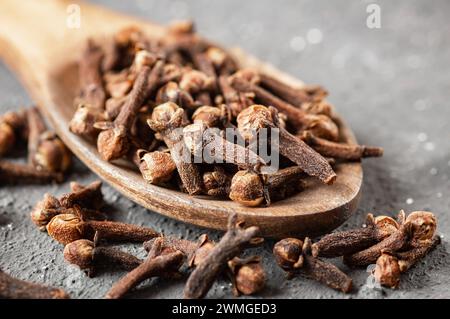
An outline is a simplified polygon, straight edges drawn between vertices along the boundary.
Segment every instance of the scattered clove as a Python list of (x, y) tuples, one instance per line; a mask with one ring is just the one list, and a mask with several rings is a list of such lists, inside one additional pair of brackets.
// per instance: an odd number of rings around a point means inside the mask
[(80, 239), (87, 239), (91, 240), (94, 238), (95, 232), (99, 232), (103, 239), (114, 241), (139, 242), (143, 242), (152, 238), (159, 236), (159, 233), (150, 228), (129, 224), (119, 222), (90, 220), (84, 221), (82, 218), (82, 212), (80, 212), (80, 208), (76, 208), (76, 214), (67, 213), (63, 214), (59, 214), (53, 217), (46, 227), (48, 234), (54, 239), (64, 245)]
[(401, 273), (405, 272), (421, 260), (440, 243), (441, 240), (439, 236), (434, 236), (429, 242), (421, 244), (423, 245), (403, 252), (393, 253), (388, 250), (382, 252), (381, 256), (377, 260), (373, 274), (375, 278), (381, 285), (392, 288), (397, 288), (400, 282)]
[(317, 177), (326, 184), (332, 184), (337, 177), (327, 160), (304, 143), (288, 132), (284, 129), (277, 126), (278, 119), (276, 111), (272, 108), (267, 108), (261, 105), (253, 105), (240, 113), (237, 119), (239, 131), (246, 140), (250, 140), (254, 138), (254, 132), (258, 132), (261, 128), (278, 128), (279, 136), (279, 152), (295, 163), (309, 175)]
[(153, 277), (167, 276), (169, 277), (178, 271), (182, 264), (184, 256), (179, 250), (162, 250), (161, 243), (162, 239), (157, 239), (148, 255), (147, 259), (137, 267), (135, 268), (113, 285), (104, 298), (109, 299), (117, 299), (121, 298), (140, 283), (146, 279)]
[(0, 270), (0, 299), (69, 299), (70, 297), (65, 291), (59, 288), (55, 288), (46, 286), (17, 279), (11, 276)]
[(311, 255), (311, 240), (307, 237), (303, 243), (300, 239), (291, 238), (286, 238), (276, 243), (273, 249), (273, 252), (276, 260), (280, 267), (292, 275), (299, 272), (334, 289), (347, 293), (351, 291), (352, 287), (352, 279), (332, 264), (323, 261)]
[(64, 178), (63, 174), (59, 172), (53, 172), (41, 170), (38, 170), (30, 165), (15, 163), (3, 160), (0, 160), (0, 178), (1, 184), (12, 184), (31, 183), (42, 184), (54, 182), (61, 183)]
[(353, 267), (358, 266), (366, 266), (375, 263), (376, 261), (383, 251), (388, 250), (394, 253), (410, 247), (420, 247), (423, 243), (427, 243), (431, 241), (435, 233), (436, 227), (436, 220), (433, 214), (429, 212), (413, 212), (408, 216), (403, 224), (387, 238), (377, 244), (366, 249), (351, 255), (344, 256), (344, 262), (348, 265)]
[(143, 262), (140, 259), (130, 254), (114, 248), (108, 247), (97, 247), (94, 242), (84, 239), (80, 239), (67, 244), (64, 248), (64, 257), (67, 262), (77, 266), (81, 269), (87, 271), (90, 278), (99, 269), (112, 267), (127, 270), (131, 270), (139, 266)]
[(60, 199), (61, 206), (68, 208), (73, 207), (77, 205), (81, 207), (95, 209), (99, 209), (104, 205), (102, 190), (101, 192), (102, 182), (100, 181), (95, 181), (90, 184), (86, 186), (81, 185), (75, 182), (71, 182), (70, 187), (71, 185), (72, 192), (62, 195)]
[(397, 222), (393, 218), (386, 216), (379, 216), (375, 217), (371, 214), (368, 214), (366, 221), (366, 227), (359, 228), (346, 231), (335, 232), (324, 236), (317, 242), (312, 245), (312, 252), (313, 256), (330, 258), (353, 254), (372, 246), (388, 237), (398, 230), (399, 226)]
[(255, 237), (259, 231), (258, 227), (254, 226), (247, 228), (242, 228), (242, 223), (238, 222), (238, 218), (237, 214), (232, 214), (229, 219), (228, 224), (228, 230), (222, 238), (202, 261), (197, 266), (188, 279), (184, 291), (185, 298), (190, 299), (204, 297), (211, 287), (218, 275), (223, 272), (227, 265), (227, 262), (237, 256), (247, 247), (261, 243), (261, 239)]

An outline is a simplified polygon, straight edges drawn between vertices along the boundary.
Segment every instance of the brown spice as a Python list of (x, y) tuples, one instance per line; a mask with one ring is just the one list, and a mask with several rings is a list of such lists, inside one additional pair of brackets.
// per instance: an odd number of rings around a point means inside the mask
[(219, 242), (214, 247), (200, 264), (196, 268), (191, 274), (188, 279), (184, 291), (184, 295), (186, 299), (200, 298), (204, 297), (216, 279), (219, 274), (223, 272), (227, 265), (228, 261), (237, 256), (248, 246), (261, 241), (255, 237), (259, 233), (259, 228), (254, 226), (244, 229), (241, 223), (237, 221), (237, 214), (232, 214), (229, 219), (228, 224), (228, 230)]
[(105, 297), (107, 299), (118, 299), (122, 297), (141, 282), (151, 277), (168, 276), (170, 277), (173, 273), (177, 272), (180, 266), (182, 265), (184, 256), (180, 251), (167, 250), (165, 251), (161, 249), (161, 243), (162, 239), (158, 239), (154, 244), (151, 251), (150, 251), (146, 260), (114, 284), (112, 288), (108, 292)]
[(260, 105), (253, 105), (240, 113), (237, 119), (238, 127), (241, 134), (247, 141), (253, 138), (254, 132), (258, 132), (262, 128), (278, 128), (279, 136), (279, 152), (295, 163), (306, 173), (311, 176), (315, 176), (325, 183), (332, 184), (337, 177), (327, 160), (303, 142), (298, 139), (287, 131), (277, 125), (278, 121), (276, 110)]
[(312, 252), (313, 256), (317, 256), (330, 258), (352, 254), (365, 249), (381, 241), (396, 231), (399, 227), (398, 223), (390, 217), (386, 216), (379, 216), (374, 218), (372, 214), (368, 214), (366, 222), (366, 227), (359, 228), (346, 231), (335, 232), (324, 236), (317, 242), (312, 245)]
[(103, 122), (94, 124), (96, 128), (103, 130), (98, 136), (97, 145), (99, 152), (103, 159), (108, 161), (120, 158), (128, 152), (130, 146), (129, 139), (130, 130), (139, 109), (143, 104), (150, 72), (150, 68), (144, 67), (140, 73), (126, 102), (116, 119), (111, 123)]
[(372, 157), (379, 157), (383, 155), (383, 148), (361, 145), (353, 145), (329, 141), (325, 139), (314, 136), (312, 133), (305, 131), (299, 137), (319, 153), (324, 156), (332, 157), (337, 159), (354, 160), (360, 160), (361, 158)]
[(81, 269), (86, 271), (91, 278), (96, 271), (102, 268), (109, 268), (113, 267), (118, 269), (131, 270), (139, 266), (143, 262), (140, 259), (130, 254), (114, 248), (108, 247), (96, 247), (95, 243), (89, 240), (84, 239), (80, 239), (67, 244), (64, 249), (64, 257), (66, 261), (77, 266)]
[(292, 238), (288, 238), (280, 241), (275, 244), (273, 251), (276, 260), (280, 267), (291, 274), (301, 273), (334, 289), (347, 293), (351, 291), (352, 287), (352, 281), (353, 280), (335, 266), (333, 264), (325, 262), (311, 255), (311, 242), (309, 238), (305, 238), (304, 242), (298, 239)]
[(138, 166), (141, 173), (144, 179), (151, 184), (160, 185), (170, 181), (176, 168), (176, 166), (171, 156), (171, 154), (165, 151), (158, 151), (148, 152), (144, 150), (140, 149), (136, 153), (138, 160)]
[(61, 183), (64, 178), (63, 174), (59, 172), (53, 172), (41, 170), (38, 170), (30, 165), (15, 163), (3, 160), (0, 160), (0, 178), (1, 184), (16, 184), (29, 183), (44, 184), (48, 183), (55, 182)]
[(46, 227), (49, 235), (57, 241), (65, 245), (71, 242), (81, 239), (87, 239), (91, 240), (94, 238), (95, 232), (100, 232), (102, 239), (114, 241), (137, 242), (142, 242), (161, 235), (151, 228), (118, 222), (111, 221), (81, 220), (82, 213), (78, 212), (78, 214), (60, 214), (53, 217)]
[(0, 299), (69, 299), (70, 297), (65, 291), (59, 288), (55, 288), (46, 286), (39, 284), (25, 281), (14, 278), (0, 270)]
[(184, 142), (193, 155), (205, 162), (212, 164), (213, 163), (229, 163), (234, 164), (243, 169), (251, 169), (265, 164), (265, 161), (255, 153), (249, 149), (238, 144), (231, 143), (221, 136), (220, 136), (216, 130), (208, 129), (206, 125), (202, 122), (198, 121), (183, 128), (183, 136)]
[(183, 109), (179, 108), (176, 104), (170, 102), (157, 106), (153, 111), (151, 120), (148, 120), (148, 124), (154, 131), (159, 133), (160, 138), (165, 142), (169, 149), (173, 160), (174, 161), (183, 184), (187, 191), (191, 195), (200, 194), (203, 188), (202, 183), (202, 178), (198, 166), (185, 158), (186, 154), (190, 154), (185, 145), (183, 139), (182, 130), (181, 130), (184, 113)]
[(100, 47), (95, 44), (92, 40), (89, 40), (85, 49), (79, 62), (79, 76), (81, 91), (81, 97), (84, 102), (91, 107), (100, 110), (104, 109), (104, 103), (106, 99), (106, 95), (103, 84), (101, 73), (101, 65), (103, 57), (103, 53)]
[(104, 205), (102, 190), (101, 192), (102, 182), (100, 181), (95, 181), (86, 186), (81, 185), (75, 182), (71, 182), (71, 186), (72, 192), (63, 195), (60, 199), (61, 206), (68, 208), (73, 207), (77, 205), (86, 208), (99, 209)]
[(231, 85), (240, 92), (253, 92), (255, 95), (257, 100), (266, 105), (275, 107), (279, 111), (286, 114), (288, 116), (288, 120), (296, 127), (305, 130), (312, 130), (319, 136), (335, 141), (339, 139), (339, 131), (337, 126), (328, 116), (308, 114), (303, 111), (271, 94), (271, 93), (256, 85), (248, 82), (240, 77), (233, 77)]

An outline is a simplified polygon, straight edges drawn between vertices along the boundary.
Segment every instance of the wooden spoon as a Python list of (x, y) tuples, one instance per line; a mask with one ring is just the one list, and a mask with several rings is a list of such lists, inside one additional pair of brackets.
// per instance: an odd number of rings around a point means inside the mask
[[(78, 92), (77, 67), (76, 62), (80, 55), (80, 50), (89, 36), (99, 40), (129, 25), (137, 25), (152, 37), (162, 37), (166, 33), (163, 27), (110, 11), (100, 7), (73, 0), (67, 1), (46, 0), (32, 1), (0, 0), (0, 54), (9, 66), (21, 80), (46, 117), (50, 121), (57, 133), (78, 158), (103, 179), (127, 197), (143, 206), (166, 216), (197, 225), (220, 230), (226, 229), (227, 219), (230, 213), (234, 211), (246, 221), (246, 225), (258, 225), (262, 231), (262, 235), (273, 237), (316, 235), (326, 233), (337, 227), (348, 218), (356, 208), (359, 200), (362, 180), (362, 168), (360, 163), (346, 163), (336, 166), (337, 180), (332, 186), (327, 186), (310, 179), (310, 187), (297, 195), (273, 204), (269, 207), (248, 208), (228, 200), (218, 200), (202, 197), (192, 197), (180, 192), (147, 184), (138, 173), (124, 166), (113, 165), (104, 161), (99, 157), (95, 146), (70, 132), (67, 125), (74, 112), (73, 100)], [(302, 86), (301, 82), (250, 56), (239, 50), (232, 50), (242, 66), (252, 66), (281, 78), (293, 85)], [(342, 140), (351, 143), (357, 143), (348, 126), (341, 122)], [(70, 28), (80, 13), (80, 28)]]

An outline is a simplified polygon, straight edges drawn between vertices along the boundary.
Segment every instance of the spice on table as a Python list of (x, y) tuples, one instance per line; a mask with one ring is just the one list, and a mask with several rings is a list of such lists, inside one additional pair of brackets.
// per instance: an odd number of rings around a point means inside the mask
[(65, 291), (59, 288), (55, 288), (46, 286), (41, 284), (33, 283), (25, 281), (12, 277), (4, 272), (0, 268), (0, 299), (69, 299), (70, 297)]
[(435, 233), (436, 227), (436, 220), (433, 213), (420, 211), (409, 214), (404, 223), (394, 232), (391, 235), (375, 245), (352, 255), (344, 256), (344, 262), (350, 266), (366, 266), (375, 263), (378, 258), (385, 249), (393, 253), (410, 248), (419, 247), (422, 245), (431, 241)]
[(9, 184), (21, 184), (25, 183), (34, 184), (42, 184), (54, 182), (61, 183), (64, 179), (64, 175), (60, 172), (52, 172), (44, 170), (38, 170), (34, 167), (27, 164), (22, 164), (8, 161), (4, 160), (0, 160), (0, 185)]
[(115, 268), (127, 270), (131, 270), (139, 266), (143, 262), (139, 258), (115, 248), (109, 247), (96, 246), (94, 242), (84, 239), (80, 239), (67, 244), (64, 249), (64, 257), (66, 261), (77, 266), (81, 269), (86, 271), (91, 278), (96, 271), (102, 268)]
[[(32, 222), (42, 231), (46, 231), (46, 226), (54, 216), (61, 214), (72, 214), (77, 212), (83, 215), (83, 218), (105, 220), (105, 215), (97, 210), (104, 204), (101, 188), (102, 183), (99, 181), (95, 181), (88, 185), (84, 186), (76, 182), (71, 182), (70, 185), (73, 192), (65, 194), (59, 199), (54, 196), (47, 193), (44, 195), (43, 199), (36, 203), (30, 214)], [(74, 206), (79, 205), (81, 209), (75, 211)]]
[(148, 278), (164, 276), (171, 277), (175, 273), (177, 273), (183, 262), (184, 254), (177, 250), (162, 249), (161, 244), (162, 239), (157, 239), (153, 245), (145, 261), (131, 271), (114, 284), (112, 288), (108, 292), (105, 297), (107, 299), (117, 299), (121, 298), (140, 283)]
[[(84, 221), (81, 217), (82, 213), (72, 214), (59, 214), (52, 218), (46, 227), (48, 234), (57, 241), (65, 245), (76, 240), (83, 239), (93, 240), (95, 232), (99, 232), (103, 239), (113, 241), (138, 242), (142, 242), (161, 235), (151, 228), (118, 222), (110, 221), (106, 221), (88, 220)], [(76, 208), (76, 212), (80, 210), (80, 208)]]
[(420, 244), (422, 245), (402, 252), (392, 253), (389, 251), (383, 251), (380, 257), (377, 259), (376, 266), (373, 273), (375, 278), (381, 285), (392, 288), (397, 288), (400, 282), (400, 275), (408, 270), (413, 266), (420, 261), (441, 242), (441, 238), (438, 236), (434, 236), (430, 241)]
[(313, 256), (317, 256), (330, 258), (352, 254), (365, 249), (381, 241), (396, 231), (399, 227), (397, 221), (388, 216), (379, 216), (375, 217), (371, 214), (368, 214), (365, 227), (353, 229), (345, 231), (340, 231), (325, 235), (317, 242), (312, 245), (312, 252)]
[(349, 277), (333, 264), (325, 262), (311, 255), (311, 241), (309, 238), (305, 238), (304, 242), (298, 239), (292, 238), (286, 238), (276, 243), (273, 249), (273, 253), (277, 262), (283, 270), (287, 271), (291, 275), (298, 273), (302, 273), (307, 277), (316, 280), (334, 289), (347, 293), (351, 291), (352, 287), (352, 279)]
[[(257, 293), (263, 289), (266, 279), (266, 274), (261, 262), (261, 258), (258, 256), (243, 258), (236, 257), (227, 262), (227, 266), (224, 272), (230, 280), (233, 286), (233, 294), (237, 296), (240, 294), (251, 295)], [(167, 248), (179, 250), (186, 256), (187, 263), (190, 268), (194, 268), (202, 263), (210, 253), (216, 244), (210, 240), (206, 234), (200, 236), (197, 241), (190, 241), (185, 239), (181, 239), (170, 236), (166, 236), (162, 237), (162, 246)], [(144, 243), (144, 247), (148, 252), (156, 240), (160, 240), (159, 237)]]
[(223, 272), (227, 265), (227, 262), (237, 256), (246, 248), (255, 244), (262, 243), (260, 239), (256, 237), (259, 231), (258, 227), (254, 226), (247, 228), (242, 228), (242, 223), (238, 222), (238, 218), (237, 214), (232, 214), (228, 221), (228, 230), (222, 238), (195, 269), (188, 278), (184, 291), (184, 295), (186, 299), (200, 298), (204, 297), (209, 290), (219, 274)]

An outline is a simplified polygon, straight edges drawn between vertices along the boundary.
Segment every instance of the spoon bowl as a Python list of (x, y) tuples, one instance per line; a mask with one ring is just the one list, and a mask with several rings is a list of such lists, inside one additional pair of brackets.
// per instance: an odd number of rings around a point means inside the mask
[[(275, 203), (268, 207), (249, 208), (228, 200), (222, 200), (199, 196), (192, 197), (181, 192), (149, 184), (144, 181), (140, 174), (127, 165), (106, 162), (101, 159), (94, 144), (70, 132), (68, 124), (75, 110), (73, 101), (79, 90), (78, 83), (77, 61), (81, 54), (81, 49), (87, 39), (91, 37), (99, 41), (125, 27), (132, 25), (137, 26), (150, 36), (156, 38), (164, 36), (166, 31), (164, 27), (149, 23), (96, 6), (82, 2), (75, 6), (70, 4), (75, 1), (42, 0), (38, 1), (24, 1), (2, 0), (0, 4), (0, 55), (21, 81), (62, 140), (80, 160), (105, 181), (131, 200), (153, 211), (181, 221), (212, 229), (225, 230), (230, 212), (237, 212), (247, 225), (258, 225), (263, 236), (278, 238), (288, 236), (314, 236), (329, 232), (344, 222), (356, 209), (360, 196), (363, 172), (360, 162), (340, 163), (335, 168), (338, 177), (335, 183), (329, 186), (311, 178), (306, 179), (307, 188), (296, 195)], [(294, 86), (303, 86), (302, 82), (291, 77), (245, 53), (239, 49), (232, 49), (231, 52), (242, 67), (253, 67), (277, 77)], [(342, 119), (338, 118), (341, 134), (341, 140), (352, 144), (356, 142), (354, 135)], [(72, 19), (80, 9), (80, 28), (74, 28), (68, 19)]]

